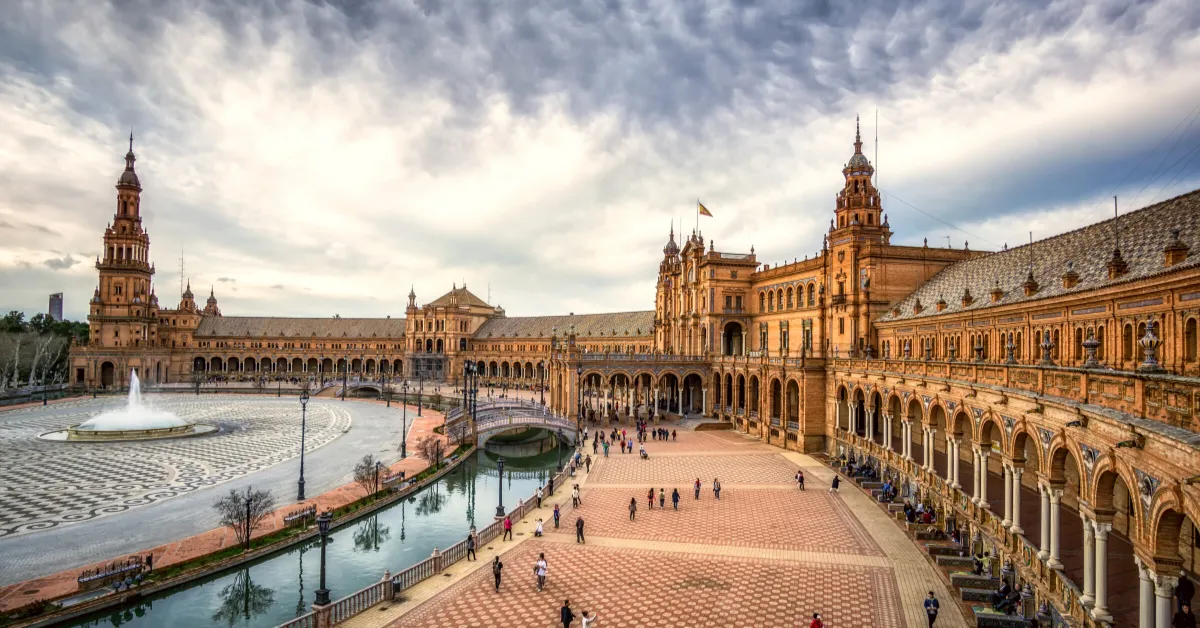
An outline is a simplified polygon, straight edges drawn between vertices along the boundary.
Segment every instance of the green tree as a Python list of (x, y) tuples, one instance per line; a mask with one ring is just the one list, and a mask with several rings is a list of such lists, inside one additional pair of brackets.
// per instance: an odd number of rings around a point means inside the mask
[(52, 333), (55, 325), (57, 321), (51, 317), (43, 313), (38, 313), (30, 320), (28, 326), (31, 330), (40, 335), (46, 335)]
[(13, 310), (0, 319), (0, 332), (17, 333), (27, 331), (27, 325), (24, 318), (24, 313), (19, 311)]

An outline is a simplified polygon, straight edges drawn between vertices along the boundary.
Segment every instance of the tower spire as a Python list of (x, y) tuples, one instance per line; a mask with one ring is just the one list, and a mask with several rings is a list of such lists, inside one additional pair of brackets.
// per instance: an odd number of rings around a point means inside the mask
[(133, 151), (133, 131), (131, 127), (131, 132), (129, 138), (129, 152), (132, 153)]
[(862, 146), (860, 124), (860, 118), (856, 114), (856, 129), (855, 150), (855, 154), (862, 154), (861, 150)]

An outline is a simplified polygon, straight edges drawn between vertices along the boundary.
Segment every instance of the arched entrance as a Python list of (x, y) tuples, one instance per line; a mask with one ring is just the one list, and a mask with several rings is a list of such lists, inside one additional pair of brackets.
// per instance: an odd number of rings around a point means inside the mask
[(114, 385), (115, 371), (115, 366), (110, 362), (107, 361), (102, 363), (101, 368), (101, 386), (104, 388), (110, 388)]
[(722, 338), (722, 354), (728, 356), (741, 355), (744, 353), (743, 348), (743, 341), (744, 335), (743, 326), (737, 322), (728, 322), (724, 328)]

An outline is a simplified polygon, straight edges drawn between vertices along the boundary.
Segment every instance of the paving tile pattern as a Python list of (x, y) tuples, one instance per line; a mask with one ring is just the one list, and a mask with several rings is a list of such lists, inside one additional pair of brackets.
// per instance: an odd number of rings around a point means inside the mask
[[(890, 569), (874, 567), (816, 566), (777, 561), (558, 544), (528, 540), (502, 556), (506, 574), (499, 594), (493, 590), (490, 569), (479, 569), (393, 625), (417, 628), (559, 627), (558, 610), (566, 598), (578, 617), (584, 609), (598, 614), (601, 626), (684, 628), (707, 626), (767, 627), (804, 626), (814, 610), (819, 610), (828, 625), (840, 628), (901, 628), (905, 625), (899, 607), (899, 593)], [(546, 552), (550, 568), (545, 591), (537, 592), (531, 569), (538, 552)]]
[[(183, 395), (155, 395), (152, 402), (157, 409), (171, 411), (191, 421), (219, 425), (223, 430), (214, 436), (126, 443), (59, 443), (39, 440), (38, 434), (77, 424), (107, 409), (122, 405), (124, 400), (78, 401), (0, 413), (0, 477), (5, 478), (0, 489), (0, 538), (72, 524), (150, 504), (240, 477), (300, 455), (295, 400), (206, 398)], [(340, 436), (353, 423), (348, 412), (332, 404), (312, 403), (307, 412), (306, 451), (312, 451)]]
[(795, 466), (779, 455), (773, 454), (666, 456), (655, 457), (651, 452), (649, 460), (641, 460), (636, 454), (614, 455), (610, 451), (610, 457), (594, 464), (589, 482), (593, 484), (624, 484), (661, 486), (666, 483), (689, 488), (696, 478), (708, 485), (715, 476), (725, 486), (736, 484), (748, 484), (763, 485), (767, 484), (788, 485), (794, 484)]
[[(841, 500), (826, 491), (781, 489), (724, 489), (720, 500), (715, 500), (710, 491), (703, 491), (701, 500), (695, 500), (691, 492), (682, 490), (679, 510), (672, 509), (668, 485), (665, 511), (660, 508), (656, 499), (653, 510), (647, 508), (646, 491), (649, 487), (624, 489), (614, 488), (582, 490), (583, 504), (577, 509), (567, 513), (563, 520), (571, 525), (551, 533), (574, 535), (573, 523), (577, 514), (584, 518), (586, 533), (591, 536), (684, 543), (703, 543), (753, 548), (880, 556), (884, 553)], [(631, 496), (639, 499), (635, 522), (629, 522), (628, 506)]]

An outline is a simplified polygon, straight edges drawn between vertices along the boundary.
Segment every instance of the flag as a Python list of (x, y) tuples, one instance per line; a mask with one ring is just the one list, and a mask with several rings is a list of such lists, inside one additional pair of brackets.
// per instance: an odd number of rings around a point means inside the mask
[(698, 206), (698, 214), (709, 217), (713, 217), (713, 214), (701, 203), (697, 200)]

